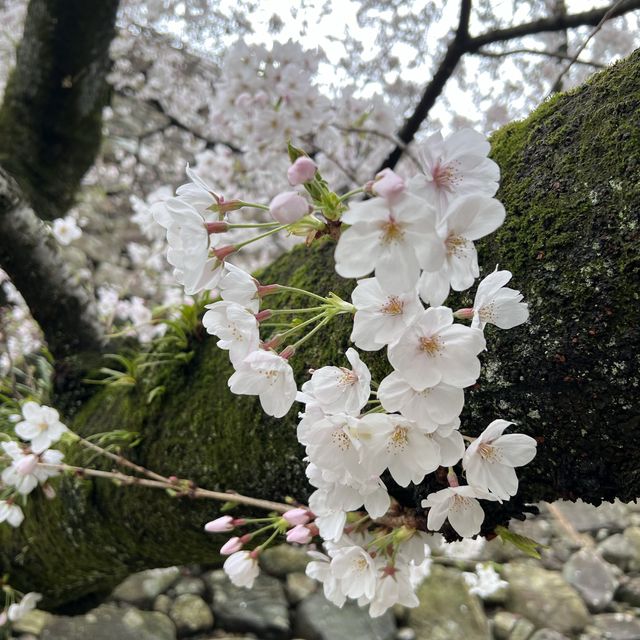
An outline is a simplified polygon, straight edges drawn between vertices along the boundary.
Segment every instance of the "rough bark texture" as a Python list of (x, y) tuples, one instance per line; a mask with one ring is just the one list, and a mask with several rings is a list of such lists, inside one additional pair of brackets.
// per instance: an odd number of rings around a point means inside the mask
[[(546, 102), (525, 121), (508, 126), (493, 137), (493, 155), (504, 173), (499, 196), (509, 212), (504, 227), (480, 249), (485, 274), (498, 263), (515, 274), (513, 285), (524, 292), (531, 309), (531, 323), (507, 332), (488, 327), (489, 351), (483, 357), (484, 373), (476, 386), (469, 390), (463, 420), (466, 430), (477, 432), (498, 416), (518, 423), (518, 429), (537, 438), (540, 450), (535, 461), (522, 470), (520, 496), (489, 513), (486, 530), (522, 512), (524, 503), (578, 497), (594, 503), (615, 498), (630, 500), (640, 497), (640, 414), (637, 401), (640, 370), (638, 359), (640, 259), (637, 252), (640, 210), (640, 53), (598, 75), (580, 89)], [(295, 409), (283, 421), (268, 419), (252, 399), (230, 395), (225, 386), (232, 369), (214, 339), (192, 339), (192, 361), (149, 369), (133, 389), (103, 389), (76, 413), (73, 426), (84, 435), (114, 429), (127, 429), (141, 433), (143, 442), (130, 453), (136, 460), (160, 472), (188, 477), (209, 488), (233, 489), (265, 498), (304, 497), (308, 492), (294, 434)], [(21, 531), (0, 530), (0, 570), (10, 572), (12, 584), (46, 593), (48, 606), (57, 606), (108, 588), (129, 572), (145, 567), (216, 560), (216, 541), (202, 533), (202, 523), (216, 514), (216, 504), (169, 498), (159, 492), (67, 478), (60, 486), (56, 501), (33, 497)], [(300, 248), (282, 257), (260, 277), (264, 283), (280, 281), (319, 291), (345, 295), (352, 285), (336, 277), (331, 266), (332, 243), (326, 242), (310, 250)], [(331, 361), (348, 346), (348, 322), (339, 321), (295, 357), (296, 374)], [(385, 374), (380, 355), (364, 354), (377, 381)], [(149, 392), (159, 386), (167, 390), (149, 402)], [(410, 502), (413, 496), (397, 495)]]
[(53, 218), (63, 215), (70, 206), (80, 179), (93, 162), (101, 140), (102, 109), (108, 102), (107, 71), (110, 65), (108, 50), (113, 35), (118, 0), (31, 0), (25, 24), (25, 30), (17, 55), (17, 63), (6, 88), (4, 102), (0, 111), (0, 164), (18, 180), (32, 206), (42, 218)]
[(58, 251), (57, 244), (44, 224), (23, 201), (22, 194), (15, 181), (0, 166), (0, 264), (23, 295), (35, 320), (43, 327), (48, 347), (58, 362), (60, 372), (73, 361), (78, 364), (84, 353), (94, 354), (93, 361), (101, 351), (105, 344), (103, 328), (98, 320), (93, 297), (79, 285)]

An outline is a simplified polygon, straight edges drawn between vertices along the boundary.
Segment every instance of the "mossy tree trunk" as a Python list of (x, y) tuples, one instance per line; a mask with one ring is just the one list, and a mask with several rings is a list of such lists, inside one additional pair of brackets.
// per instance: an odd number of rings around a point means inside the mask
[[(500, 197), (508, 211), (506, 222), (496, 235), (481, 245), (481, 263), (486, 274), (497, 265), (514, 273), (513, 285), (524, 292), (532, 313), (530, 323), (505, 333), (489, 326), (482, 378), (468, 391), (462, 424), (472, 434), (499, 416), (512, 421), (539, 441), (538, 457), (521, 471), (521, 493), (509, 503), (493, 506), (484, 532), (526, 509), (526, 503), (563, 498), (581, 498), (592, 503), (619, 498), (626, 501), (640, 497), (639, 329), (640, 129), (640, 53), (636, 53), (575, 91), (546, 102), (525, 121), (506, 126), (493, 137), (493, 155), (503, 171)], [(191, 361), (147, 370), (133, 389), (103, 389), (77, 410), (72, 426), (84, 435), (116, 429), (140, 432), (142, 443), (129, 453), (133, 459), (161, 473), (194, 479), (199, 485), (281, 500), (287, 494), (303, 500), (308, 491), (295, 434), (295, 409), (282, 421), (265, 417), (254, 399), (230, 395), (225, 384), (232, 369), (212, 338), (193, 336)], [(216, 515), (216, 504), (168, 496), (143, 488), (119, 488), (109, 483), (65, 478), (54, 501), (32, 497), (26, 520), (20, 531), (0, 530), (0, 566), (17, 586), (46, 593), (49, 606), (57, 606), (109, 588), (129, 572), (146, 567), (215, 560), (218, 541), (202, 534), (202, 523)], [(326, 241), (311, 249), (299, 248), (282, 257), (261, 275), (262, 282), (285, 282), (317, 291), (347, 295), (352, 285), (333, 274), (331, 242)], [(306, 369), (332, 362), (348, 347), (349, 325), (340, 319), (293, 359), (300, 380)], [(380, 355), (363, 354), (378, 380), (386, 373)], [(412, 507), (417, 496), (398, 493), (399, 498)], [(149, 402), (151, 390), (165, 388)]]

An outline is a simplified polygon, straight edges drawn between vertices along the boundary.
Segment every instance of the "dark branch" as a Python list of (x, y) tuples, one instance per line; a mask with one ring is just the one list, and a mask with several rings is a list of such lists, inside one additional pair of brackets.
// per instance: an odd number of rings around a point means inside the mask
[(469, 36), (468, 29), (471, 7), (471, 0), (462, 0), (458, 25), (454, 38), (448, 47), (444, 57), (438, 69), (425, 90), (419, 103), (413, 113), (407, 120), (397, 136), (404, 146), (397, 145), (382, 163), (380, 170), (386, 167), (394, 168), (402, 155), (404, 149), (412, 140), (454, 71), (460, 59), (467, 50)]
[[(405, 122), (397, 137), (406, 145), (411, 142), (452, 75), (461, 57), (467, 53), (479, 53), (482, 47), (495, 43), (544, 32), (554, 32), (587, 25), (598, 26), (605, 18), (612, 19), (640, 8), (640, 0), (624, 0), (615, 5), (570, 15), (558, 15), (503, 29), (493, 30), (478, 36), (470, 37), (468, 33), (468, 14), (466, 27), (461, 29), (465, 12), (465, 5), (472, 3), (462, 1), (461, 14), (456, 36), (448, 48), (444, 58), (425, 90), (413, 113)], [(394, 168), (403, 154), (403, 147), (397, 146), (382, 163), (380, 169), (387, 167)]]
[[(519, 48), (503, 51), (498, 51), (478, 50), (472, 53), (486, 57), (497, 58), (501, 58), (519, 54), (527, 54), (536, 55), (569, 61), (573, 59), (573, 56), (556, 52), (546, 51), (524, 48)], [(582, 60), (576, 59), (573, 63), (592, 67), (596, 69), (604, 69), (608, 65), (590, 60)]]
[(23, 37), (17, 52), (17, 62), (6, 88), (4, 102), (0, 111), (0, 163), (19, 183), (31, 206), (44, 218), (54, 218), (64, 214), (71, 204), (81, 178), (93, 162), (101, 142), (102, 110), (107, 103), (109, 94), (105, 76), (110, 66), (108, 51), (113, 36), (118, 0), (30, 0)]
[(49, 349), (56, 359), (61, 359), (88, 352), (100, 352), (104, 344), (103, 333), (98, 321), (92, 298), (74, 279), (58, 251), (54, 241), (45, 225), (25, 202), (17, 183), (0, 166), (0, 265), (7, 273), (26, 301), (34, 318), (43, 330)]

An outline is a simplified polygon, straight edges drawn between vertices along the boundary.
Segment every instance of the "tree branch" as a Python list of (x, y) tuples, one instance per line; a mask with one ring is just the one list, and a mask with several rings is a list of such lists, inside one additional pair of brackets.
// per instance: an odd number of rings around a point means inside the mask
[(29, 203), (40, 216), (51, 219), (63, 215), (71, 205), (81, 178), (93, 162), (101, 142), (102, 110), (107, 103), (109, 94), (106, 75), (110, 65), (108, 50), (113, 37), (118, 0), (30, 0), (23, 37), (18, 49), (16, 66), (10, 76), (0, 114), (0, 163), (18, 182)]
[[(467, 53), (477, 53), (484, 46), (542, 32), (553, 32), (588, 25), (598, 25), (608, 13), (609, 20), (640, 8), (640, 0), (623, 0), (613, 6), (569, 15), (558, 15), (503, 29), (493, 30), (478, 36), (468, 36), (468, 25), (462, 30), (465, 2), (462, 3), (459, 23), (455, 38), (449, 46), (443, 59), (432, 79), (426, 87), (419, 103), (398, 134), (398, 138), (404, 143), (405, 147), (411, 142), (441, 93), (463, 55)], [(386, 167), (394, 168), (403, 154), (403, 147), (397, 146), (383, 162), (379, 170)]]
[(55, 242), (46, 226), (25, 202), (17, 184), (4, 169), (0, 166), (0, 264), (24, 298), (34, 318), (42, 328), (49, 348), (54, 357), (61, 359), (87, 352), (100, 352), (105, 342), (92, 297), (75, 281), (59, 253)]
[[(568, 61), (573, 60), (574, 56), (562, 54), (556, 52), (544, 51), (533, 49), (521, 48), (502, 51), (490, 51), (482, 49), (478, 50), (472, 53), (486, 57), (497, 58), (501, 58), (519, 54), (525, 54), (538, 55)], [(597, 69), (603, 69), (607, 67), (607, 65), (589, 60), (583, 60), (575, 59), (573, 63), (588, 66)]]

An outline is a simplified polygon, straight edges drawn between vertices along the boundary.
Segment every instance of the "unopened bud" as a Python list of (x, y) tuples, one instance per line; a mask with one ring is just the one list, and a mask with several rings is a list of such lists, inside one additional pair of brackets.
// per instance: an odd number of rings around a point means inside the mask
[(36, 467), (38, 463), (38, 458), (33, 454), (27, 455), (15, 465), (15, 469), (19, 474), (24, 475), (28, 475), (32, 474)]
[(385, 168), (375, 176), (377, 177), (371, 186), (372, 193), (385, 198), (390, 199), (398, 195), (404, 191), (405, 187), (405, 181), (389, 168)]
[(294, 508), (284, 513), (282, 517), (291, 525), (302, 525), (307, 524), (310, 520), (310, 515), (308, 509), (298, 508)]
[(311, 533), (308, 528), (301, 524), (294, 527), (288, 531), (286, 538), (288, 543), (306, 544), (311, 541), (312, 538)]
[(284, 224), (290, 224), (296, 222), (309, 213), (309, 204), (304, 198), (295, 192), (282, 192), (273, 198), (269, 206), (271, 215), (275, 220)]
[(230, 555), (242, 549), (243, 545), (242, 540), (238, 537), (232, 537), (221, 547), (220, 552), (221, 555)]
[(316, 172), (316, 165), (312, 159), (306, 156), (300, 156), (289, 168), (287, 174), (289, 182), (293, 186), (299, 185), (313, 180)]
[(216, 533), (229, 531), (233, 530), (234, 526), (233, 518), (231, 516), (225, 515), (207, 523), (204, 527), (205, 531), (209, 533)]

